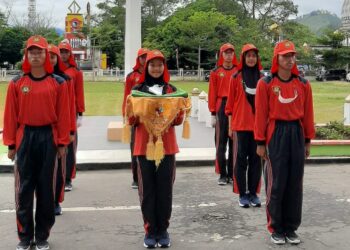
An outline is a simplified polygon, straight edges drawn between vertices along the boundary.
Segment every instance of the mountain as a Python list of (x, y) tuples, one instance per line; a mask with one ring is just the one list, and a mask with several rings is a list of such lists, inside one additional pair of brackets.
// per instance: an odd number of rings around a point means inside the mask
[(329, 11), (322, 10), (318, 10), (310, 13), (297, 18), (296, 20), (297, 22), (307, 26), (318, 36), (322, 34), (322, 32), (325, 28), (338, 29), (341, 25), (341, 19), (335, 14), (330, 13)]
[(64, 34), (64, 30), (60, 28), (55, 28), (56, 33), (61, 36), (62, 35)]

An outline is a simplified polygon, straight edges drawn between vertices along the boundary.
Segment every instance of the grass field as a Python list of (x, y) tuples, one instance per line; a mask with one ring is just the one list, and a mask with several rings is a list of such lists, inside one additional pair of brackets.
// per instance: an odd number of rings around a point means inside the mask
[[(339, 121), (343, 121), (343, 110), (344, 100), (350, 93), (350, 83), (342, 82), (337, 82), (312, 82), (313, 94), (314, 99), (315, 119), (315, 123), (324, 123), (335, 120)], [(85, 87), (86, 115), (120, 115), (123, 92), (123, 83), (103, 82), (86, 82)], [(175, 85), (189, 92), (195, 87), (207, 92), (208, 88), (208, 82), (174, 82)], [(3, 127), (3, 114), (7, 83), (0, 83), (0, 128)]]

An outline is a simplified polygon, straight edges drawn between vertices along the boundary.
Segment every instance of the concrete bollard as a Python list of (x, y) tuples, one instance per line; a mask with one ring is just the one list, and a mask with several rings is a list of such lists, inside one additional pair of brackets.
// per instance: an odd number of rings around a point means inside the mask
[(344, 125), (350, 125), (350, 95), (348, 95), (345, 100), (344, 107)]
[(191, 93), (192, 94), (191, 99), (192, 106), (191, 111), (191, 117), (198, 117), (199, 103), (199, 98), (200, 90), (198, 88), (194, 88)]
[(198, 113), (198, 121), (201, 122), (206, 122), (206, 112), (208, 109), (207, 100), (206, 102), (207, 95), (208, 94), (203, 91), (199, 94), (199, 103), (198, 108), (199, 106)]
[[(206, 127), (212, 127), (211, 122), (211, 111), (210, 113), (209, 109), (208, 107), (205, 117), (206, 115)], [(208, 103), (208, 95), (206, 98), (206, 102)]]

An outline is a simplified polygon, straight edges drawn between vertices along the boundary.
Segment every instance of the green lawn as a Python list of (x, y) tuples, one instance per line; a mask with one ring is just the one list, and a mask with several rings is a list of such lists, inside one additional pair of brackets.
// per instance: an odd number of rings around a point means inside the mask
[(350, 146), (346, 145), (342, 145), (338, 146), (311, 146), (311, 156), (350, 156)]
[[(345, 97), (350, 94), (350, 83), (333, 81), (335, 82), (312, 82), (313, 94), (314, 98), (315, 118), (316, 123), (324, 123), (335, 120), (342, 121), (343, 117), (343, 106)], [(85, 82), (86, 115), (120, 115), (123, 91), (123, 83), (103, 82)], [(207, 92), (208, 88), (208, 82), (173, 82), (174, 85), (189, 92), (195, 87)], [(0, 127), (2, 127), (3, 112), (4, 108), (5, 96), (7, 85), (6, 83), (0, 83)]]

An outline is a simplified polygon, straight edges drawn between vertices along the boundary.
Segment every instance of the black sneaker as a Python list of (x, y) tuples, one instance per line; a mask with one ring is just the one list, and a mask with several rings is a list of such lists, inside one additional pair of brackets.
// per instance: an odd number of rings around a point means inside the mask
[(36, 250), (48, 250), (50, 249), (49, 244), (47, 241), (37, 241), (36, 244)]
[(60, 205), (58, 204), (56, 204), (55, 209), (55, 215), (57, 216), (62, 215), (62, 210)]
[(156, 238), (153, 234), (146, 234), (144, 238), (144, 247), (147, 248), (155, 248), (157, 247), (157, 243)]
[(271, 242), (273, 242), (275, 244), (279, 245), (284, 244), (286, 243), (285, 236), (282, 234), (275, 232), (271, 234)]
[(256, 194), (250, 194), (249, 201), (250, 201), (250, 205), (252, 205), (254, 207), (261, 207), (261, 202), (259, 198)]
[(291, 232), (286, 233), (286, 236), (285, 237), (287, 242), (291, 244), (299, 244), (301, 241), (298, 235), (293, 231)]
[(171, 246), (171, 241), (169, 235), (167, 231), (163, 231), (163, 232), (159, 234), (157, 238), (158, 238), (158, 247), (163, 248), (167, 248)]
[(221, 185), (222, 186), (227, 184), (227, 178), (225, 177), (220, 177), (218, 180), (218, 185)]
[(71, 181), (67, 181), (65, 185), (65, 192), (67, 192), (72, 191), (73, 187)]
[(31, 248), (32, 242), (30, 241), (20, 241), (16, 247), (16, 250), (29, 250)]
[(245, 194), (239, 197), (239, 206), (245, 208), (249, 208), (250, 204), (249, 198), (248, 194)]
[(137, 181), (133, 181), (131, 185), (132, 189), (138, 189), (138, 182)]
[(227, 177), (227, 183), (229, 184), (233, 184), (233, 178), (229, 177)]

